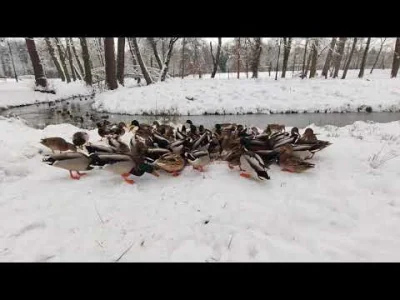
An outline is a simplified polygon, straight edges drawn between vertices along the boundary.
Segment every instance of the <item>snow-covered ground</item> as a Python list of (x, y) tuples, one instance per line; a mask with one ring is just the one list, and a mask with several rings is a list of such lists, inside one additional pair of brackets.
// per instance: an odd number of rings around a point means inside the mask
[[(0, 118), (0, 261), (115, 261), (127, 250), (120, 261), (366, 261), (400, 261), (400, 156), (400, 122), (377, 124), (359, 122), (340, 128), (331, 126), (319, 127), (312, 126), (320, 138), (332, 141), (333, 145), (314, 156), (315, 169), (302, 174), (293, 174), (280, 171), (277, 166), (271, 166), (269, 182), (258, 182), (241, 178), (238, 172), (230, 170), (225, 163), (215, 163), (203, 174), (188, 168), (178, 178), (163, 174), (159, 179), (148, 174), (136, 179), (134, 185), (125, 184), (120, 177), (100, 170), (93, 171), (78, 181), (70, 179), (67, 171), (55, 168), (42, 163), (40, 137), (61, 136), (69, 140), (78, 128), (68, 124), (47, 126), (44, 130), (32, 129), (19, 120)], [(89, 131), (91, 140), (96, 141), (100, 138), (95, 131)], [(392, 159), (378, 165), (391, 152)]]
[(63, 98), (66, 98), (75, 95), (87, 95), (91, 93), (91, 89), (85, 86), (84, 82), (78, 81), (67, 84), (59, 79), (48, 79), (49, 83), (49, 87), (55, 89), (56, 94), (43, 93), (34, 91), (35, 85), (33, 79), (21, 79), (18, 83), (13, 79), (7, 79), (6, 81), (0, 80), (0, 108), (6, 108), (10, 106), (16, 106), (20, 105), (33, 104), (37, 102), (48, 102)]
[[(244, 73), (239, 80), (231, 72), (229, 80), (226, 74), (218, 74), (215, 79), (206, 78), (200, 79), (190, 76), (184, 79), (174, 78), (162, 83), (140, 87), (124, 87), (111, 91), (107, 91), (98, 96), (94, 105), (94, 109), (116, 113), (140, 114), (145, 113), (170, 113), (185, 115), (200, 115), (204, 113), (248, 113), (246, 112), (261, 113), (293, 111), (321, 112), (346, 111), (356, 111), (364, 105), (371, 106), (373, 111), (400, 111), (400, 79), (390, 79), (390, 70), (375, 70), (371, 75), (367, 69), (364, 79), (357, 78), (358, 70), (349, 70), (346, 80), (327, 78), (302, 79), (298, 77), (274, 80), (274, 73), (269, 77), (267, 72), (261, 73), (259, 79), (246, 79)], [(292, 72), (288, 72), (289, 78)]]

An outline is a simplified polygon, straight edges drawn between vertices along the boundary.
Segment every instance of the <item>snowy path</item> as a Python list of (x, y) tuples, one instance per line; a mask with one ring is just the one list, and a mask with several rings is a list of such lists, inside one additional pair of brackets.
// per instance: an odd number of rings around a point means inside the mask
[[(188, 168), (177, 179), (164, 174), (159, 178), (148, 175), (135, 179), (135, 185), (125, 184), (119, 177), (100, 171), (95, 171), (78, 181), (69, 180), (68, 172), (41, 163), (39, 138), (58, 134), (69, 139), (77, 128), (67, 124), (47, 127), (43, 131), (30, 128), (19, 121), (0, 119), (0, 204), (0, 261), (115, 261), (131, 246), (119, 261), (339, 261), (400, 261), (400, 187), (397, 182), (400, 177), (400, 156), (373, 170), (368, 159), (385, 145), (385, 153), (391, 150), (400, 155), (400, 121), (384, 124), (369, 124), (361, 122), (342, 128), (329, 126), (322, 128), (313, 127), (320, 135), (320, 139), (330, 139), (334, 144), (315, 156), (316, 169), (300, 175), (282, 172), (275, 165), (270, 168), (271, 181), (258, 182), (241, 178), (237, 171), (231, 171), (224, 163), (212, 164), (204, 175)], [(100, 139), (95, 132), (89, 132), (93, 141)]]

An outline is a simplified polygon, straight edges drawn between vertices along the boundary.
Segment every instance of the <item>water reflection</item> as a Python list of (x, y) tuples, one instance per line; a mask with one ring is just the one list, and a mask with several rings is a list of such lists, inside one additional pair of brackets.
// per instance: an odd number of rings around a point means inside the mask
[(155, 119), (167, 124), (169, 122), (176, 123), (183, 123), (188, 119), (192, 120), (195, 124), (202, 124), (207, 127), (211, 127), (216, 123), (234, 122), (262, 127), (269, 123), (280, 123), (292, 126), (305, 127), (313, 123), (319, 126), (327, 125), (344, 126), (353, 123), (358, 120), (380, 122), (382, 123), (400, 120), (400, 113), (392, 113), (388, 112), (376, 113), (352, 113), (330, 114), (318, 113), (320, 114), (300, 114), (246, 115), (229, 115), (187, 116), (138, 116), (102, 113), (92, 110), (91, 105), (94, 101), (75, 98), (67, 101), (50, 104), (40, 104), (11, 109), (1, 112), (2, 115), (14, 114), (26, 120), (30, 126), (41, 129), (51, 124), (69, 123), (81, 128), (88, 129), (94, 129), (97, 121), (106, 118), (111, 122), (120, 122), (118, 121), (130, 122), (135, 119), (142, 123), (152, 123)]

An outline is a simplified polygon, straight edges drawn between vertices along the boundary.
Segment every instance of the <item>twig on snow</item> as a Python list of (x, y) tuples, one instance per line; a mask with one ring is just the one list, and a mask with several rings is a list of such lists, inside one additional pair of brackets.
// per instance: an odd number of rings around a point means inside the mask
[(230, 249), (233, 237), (233, 233), (230, 237), (230, 240), (228, 245), (228, 249)]
[(134, 241), (122, 254), (118, 257), (119, 258), (114, 261), (117, 262), (131, 249), (134, 244)]
[(94, 201), (94, 204), (96, 212), (102, 224), (104, 224), (105, 223), (102, 218), (97, 208), (96, 201)]

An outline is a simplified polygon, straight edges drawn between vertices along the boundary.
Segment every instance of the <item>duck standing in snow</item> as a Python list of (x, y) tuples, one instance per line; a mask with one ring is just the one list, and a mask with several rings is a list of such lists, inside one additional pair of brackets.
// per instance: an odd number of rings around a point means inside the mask
[(76, 146), (75, 145), (68, 142), (64, 139), (60, 137), (48, 137), (50, 138), (45, 138), (40, 141), (41, 144), (47, 147), (52, 150), (52, 153), (56, 153), (54, 151), (56, 150), (61, 152), (70, 150), (76, 152), (77, 150)]
[(208, 151), (206, 150), (193, 150), (195, 151), (187, 152), (186, 151), (185, 156), (189, 164), (192, 165), (193, 169), (195, 169), (201, 172), (204, 172), (204, 167), (210, 163), (211, 159)]
[(257, 154), (244, 148), (244, 152), (243, 153), (240, 157), (240, 168), (244, 171), (240, 173), (240, 176), (247, 178), (251, 178), (251, 177), (260, 179), (261, 180), (267, 180), (271, 179), (267, 172), (267, 167), (264, 162), (262, 158)]
[[(67, 152), (65, 153), (46, 155), (42, 161), (49, 165), (67, 170), (69, 171), (71, 179), (75, 179), (79, 180), (81, 176), (86, 175), (86, 173), (81, 173), (78, 171), (85, 171), (94, 169), (90, 166), (92, 162), (92, 156), (88, 156), (83, 153), (79, 152)], [(74, 171), (76, 174), (71, 173)]]
[(305, 171), (311, 168), (314, 168), (315, 164), (314, 164), (307, 162), (300, 158), (294, 155), (293, 146), (287, 144), (279, 148), (281, 149), (280, 150), (279, 161), (279, 166), (281, 167), (282, 171), (286, 171), (294, 173), (300, 173)]

